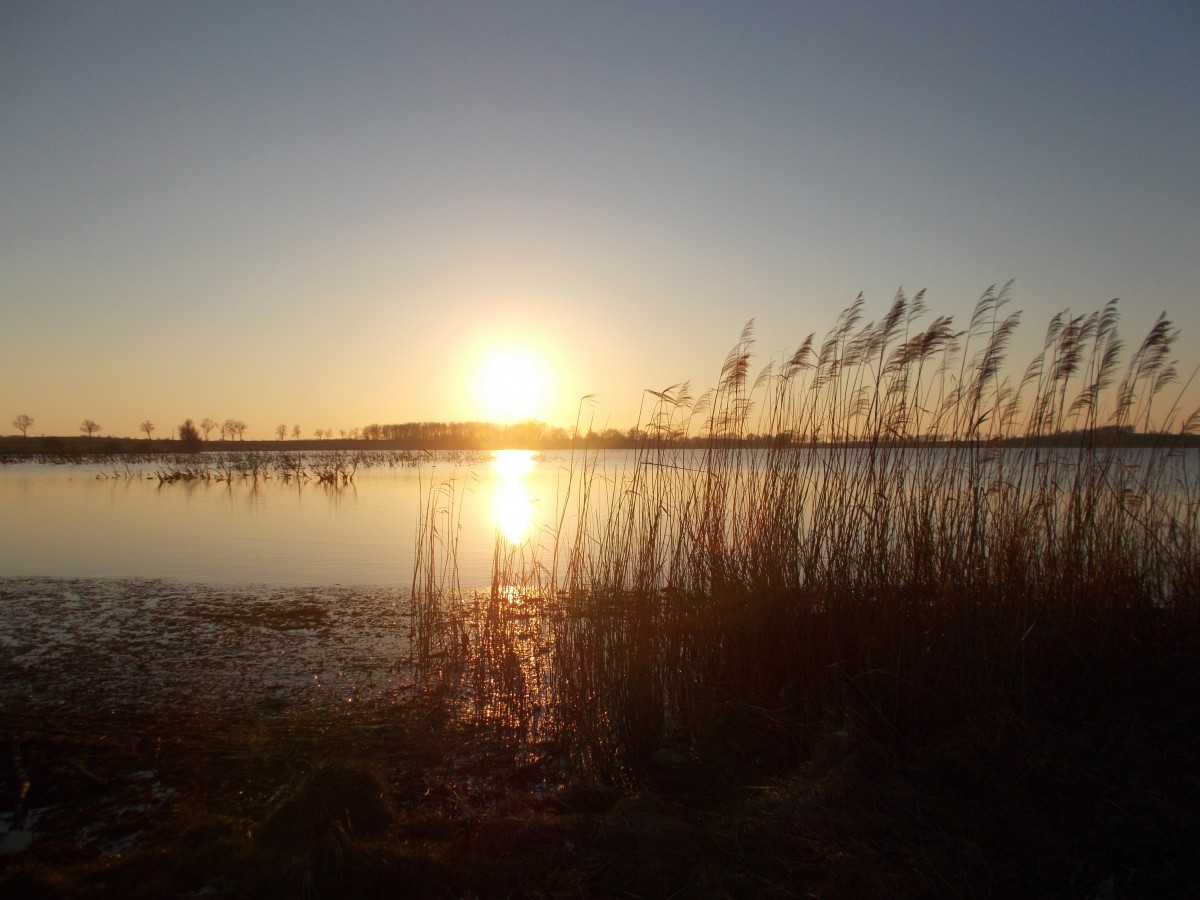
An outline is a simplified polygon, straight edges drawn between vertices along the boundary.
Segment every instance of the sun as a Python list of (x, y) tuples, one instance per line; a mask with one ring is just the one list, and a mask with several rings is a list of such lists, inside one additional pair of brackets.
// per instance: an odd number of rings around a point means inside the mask
[(531, 418), (544, 418), (552, 399), (552, 373), (542, 356), (533, 349), (520, 347), (494, 348), (484, 354), (477, 367), (475, 379), (476, 406), (485, 420), (501, 423), (509, 423)]

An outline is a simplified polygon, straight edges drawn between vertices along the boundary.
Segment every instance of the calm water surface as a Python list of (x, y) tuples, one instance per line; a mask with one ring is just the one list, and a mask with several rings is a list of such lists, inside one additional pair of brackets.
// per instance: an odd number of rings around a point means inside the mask
[[(27, 463), (0, 466), (0, 577), (165, 578), (208, 584), (337, 585), (411, 587), (421, 522), (435, 523), (437, 552), (455, 540), (459, 587), (468, 590), (490, 585), (497, 537), (545, 562), (556, 528), (569, 535), (575, 524), (571, 515), (580, 494), (580, 470), (572, 480), (570, 454), (540, 456), (528, 451), (503, 451), (471, 465), (443, 460), (414, 467), (382, 465), (358, 469), (354, 483), (341, 487), (284, 481), (277, 475), (265, 481), (196, 481), (161, 484), (153, 474), (158, 462), (134, 466), (130, 475), (109, 465), (54, 465)], [(1172, 457), (1162, 488), (1187, 504), (1189, 520), (1194, 519), (1200, 487), (1200, 454), (1190, 451)], [(588, 476), (602, 507), (636, 465), (634, 453), (615, 451), (594, 456)], [(700, 454), (671, 457), (676, 464), (656, 471), (668, 477), (703, 465)], [(1121, 472), (1139, 472), (1150, 458), (1145, 451), (1122, 451)], [(806, 456), (812, 478), (820, 481), (825, 451)], [(892, 464), (913, 465), (917, 456), (896, 454)], [(996, 465), (1019, 457), (1006, 452), (993, 458)], [(1066, 465), (1060, 473), (1069, 480), (1074, 469)]]
[(525, 451), (504, 451), (492, 461), (465, 466), (442, 462), (414, 467), (360, 467), (351, 485), (335, 488), (310, 481), (300, 485), (274, 477), (255, 486), (249, 480), (158, 483), (152, 463), (132, 467), (133, 476), (117, 475), (112, 465), (53, 465), (22, 463), (0, 467), (0, 576), (115, 577), (169, 578), (202, 583), (257, 583), (283, 585), (411, 585), (419, 523), (432, 501), (436, 522), (448, 521), (440, 512), (453, 503), (459, 541), (457, 555), (462, 588), (484, 587), (489, 583), (497, 528), (514, 541), (539, 540), (553, 522), (557, 496), (566, 480), (566, 459), (537, 457)]

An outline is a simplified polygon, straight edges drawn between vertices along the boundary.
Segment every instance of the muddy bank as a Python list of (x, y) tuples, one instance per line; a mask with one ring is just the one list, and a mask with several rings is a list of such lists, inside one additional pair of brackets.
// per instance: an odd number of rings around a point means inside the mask
[(31, 706), (100, 710), (112, 707), (148, 712), (206, 705), (250, 707), (289, 704), (314, 709), (338, 708), (353, 703), (386, 703), (408, 687), (399, 664), (407, 650), (406, 601), (399, 590), (326, 587), (310, 589), (232, 588), (153, 580), (0, 578), (0, 642), (3, 652), (0, 705), (12, 714)]

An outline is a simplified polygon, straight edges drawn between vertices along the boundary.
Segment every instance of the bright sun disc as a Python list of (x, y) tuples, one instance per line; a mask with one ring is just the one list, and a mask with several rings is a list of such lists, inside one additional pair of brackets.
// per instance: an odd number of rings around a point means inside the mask
[(550, 372), (540, 356), (530, 349), (496, 349), (485, 355), (477, 371), (476, 382), (477, 400), (483, 415), (491, 421), (510, 422), (528, 418), (540, 418), (545, 416), (550, 397)]

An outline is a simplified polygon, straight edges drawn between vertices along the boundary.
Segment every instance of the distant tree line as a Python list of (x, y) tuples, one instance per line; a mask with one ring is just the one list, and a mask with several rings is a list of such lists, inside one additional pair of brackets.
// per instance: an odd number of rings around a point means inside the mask
[[(197, 426), (190, 417), (179, 429), (179, 438), (190, 441), (209, 440), (212, 433), (219, 429), (221, 440), (243, 440), (248, 426), (245, 421), (229, 417), (221, 424), (210, 418), (204, 418)], [(35, 418), (25, 413), (16, 416), (11, 423), (14, 429), (20, 432), (23, 437), (28, 437), (28, 431), (36, 422)], [(104, 427), (91, 418), (84, 418), (79, 427), (79, 432), (86, 437), (96, 437)], [(147, 440), (152, 439), (157, 427), (149, 418), (139, 424), (138, 431), (145, 433)]]
[[(627, 449), (645, 446), (684, 447), (855, 446), (864, 442), (852, 437), (784, 432), (774, 434), (749, 432), (715, 438), (704, 431), (695, 434), (650, 425), (622, 430), (567, 429), (531, 419), (509, 424), (474, 421), (462, 422), (412, 422), (369, 425), (337, 433), (343, 443), (378, 442), (400, 449), (490, 450), (514, 447), (533, 449), (562, 449), (571, 447), (577, 440), (594, 449)], [(1169, 437), (1184, 446), (1200, 445), (1200, 437), (1194, 434), (1174, 435), (1137, 432), (1130, 424), (1059, 432), (1038, 436), (1036, 444), (1060, 446), (1098, 445), (1109, 446), (1136, 446), (1157, 443)], [(198, 450), (217, 433), (221, 441), (245, 441), (246, 422), (231, 418), (221, 423), (206, 417), (197, 424), (189, 417), (170, 436), (190, 449)], [(138, 442), (140, 449), (169, 448), (170, 443), (153, 440), (157, 427), (147, 418), (138, 428), (146, 437)], [(301, 427), (281, 424), (274, 429), (276, 441), (301, 441)], [(103, 427), (91, 419), (84, 419), (78, 430), (87, 439), (110, 441), (119, 439), (98, 437)], [(912, 443), (927, 446), (954, 443), (949, 437), (931, 433), (912, 437)], [(36, 419), (21, 413), (11, 423), (25, 441)], [(314, 439), (302, 440), (300, 447), (336, 439), (334, 429), (314, 429)], [(1015, 446), (1028, 443), (1028, 439), (1016, 436), (985, 442), (997, 446)], [(266, 445), (266, 441), (251, 441), (247, 446)], [(13, 444), (8, 450), (21, 451)]]
[(389, 424), (370, 424), (360, 429), (361, 438), (370, 441), (380, 441), (403, 444), (418, 448), (459, 449), (486, 449), (501, 446), (517, 445), (535, 447), (570, 442), (574, 433), (566, 428), (550, 426), (543, 422), (532, 419), (510, 424), (473, 421), (463, 422), (413, 422)]
[[(372, 424), (356, 430), (363, 440), (385, 442), (405, 448), (420, 449), (476, 449), (483, 450), (517, 447), (536, 449), (567, 448), (578, 440), (595, 449), (630, 449), (644, 446), (757, 448), (768, 447), (866, 446), (868, 440), (815, 433), (802, 434), (793, 432), (765, 433), (746, 432), (740, 435), (714, 436), (704, 431), (693, 434), (659, 428), (651, 425), (626, 429), (580, 430), (551, 426), (535, 419), (507, 425), (485, 422), (414, 422), (387, 424)], [(1046, 446), (1133, 446), (1153, 444), (1167, 438), (1188, 446), (1200, 444), (1200, 436), (1135, 432), (1132, 426), (1122, 425), (1061, 432), (1038, 437), (1034, 442)], [(946, 435), (929, 433), (911, 438), (914, 445), (933, 446), (961, 443)], [(1031, 438), (1017, 437), (982, 442), (994, 446), (1018, 446), (1029, 443)]]

